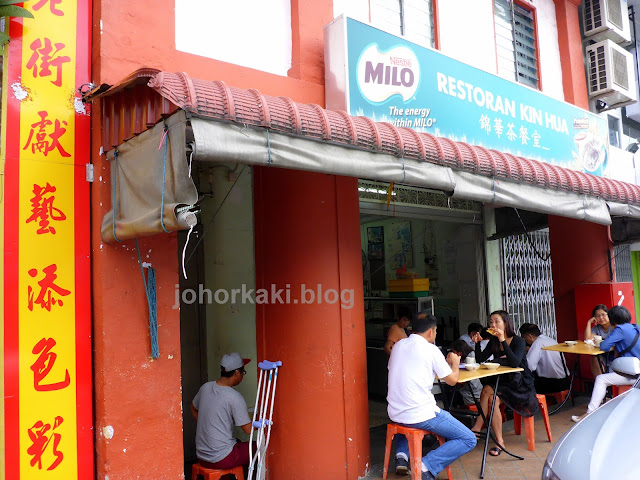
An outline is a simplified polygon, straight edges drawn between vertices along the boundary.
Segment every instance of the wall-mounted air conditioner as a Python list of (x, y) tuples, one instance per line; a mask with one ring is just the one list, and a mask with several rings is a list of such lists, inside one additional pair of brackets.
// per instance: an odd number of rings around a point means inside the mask
[(583, 14), (584, 36), (594, 41), (601, 41), (607, 39), (613, 40), (615, 43), (625, 44), (629, 43), (631, 39), (629, 18), (627, 0), (584, 0), (583, 5)]
[(605, 40), (586, 47), (588, 67), (588, 86), (590, 98), (600, 100), (608, 105), (603, 109), (618, 108), (635, 102), (637, 98), (637, 91), (632, 54), (610, 40)]

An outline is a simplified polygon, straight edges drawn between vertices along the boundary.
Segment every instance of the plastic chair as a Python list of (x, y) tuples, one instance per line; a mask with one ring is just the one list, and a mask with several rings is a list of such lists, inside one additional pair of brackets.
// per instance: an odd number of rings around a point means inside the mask
[[(542, 414), (549, 442), (553, 442), (547, 405), (545, 395), (541, 394), (536, 395), (540, 409)], [(525, 431), (526, 431), (528, 450), (531, 451), (535, 451), (534, 417), (524, 417)], [(514, 417), (514, 431), (516, 435), (521, 435), (521, 421), (522, 417), (517, 413), (513, 411)]]
[(566, 397), (570, 394), (568, 389), (560, 392), (550, 393), (545, 394), (546, 397), (553, 397), (558, 405), (565, 401)]
[[(409, 444), (409, 452), (411, 468), (411, 476), (412, 480), (420, 480), (422, 477), (422, 443), (424, 436), (432, 432), (419, 429), (411, 428), (392, 423), (387, 425), (385, 453), (383, 468), (383, 480), (387, 480), (388, 468), (389, 464), (393, 437), (397, 434), (402, 434), (406, 436)], [(453, 480), (452, 474), (448, 465), (446, 469), (449, 480)], [(438, 435), (436, 436), (440, 445), (445, 443), (444, 439)]]
[(631, 388), (633, 386), (629, 385), (625, 385), (619, 386), (613, 385), (612, 388), (613, 397), (615, 397), (625, 392)]
[[(500, 408), (499, 406), (501, 414), (503, 423), (507, 421), (506, 412), (505, 414), (506, 405), (503, 403), (501, 403)], [(478, 412), (477, 408), (475, 404), (470, 404), (472, 405), (468, 405), (464, 406), (469, 410), (477, 413)], [(486, 428), (486, 425), (483, 426)]]
[(197, 475), (202, 475), (205, 480), (220, 480), (223, 476), (231, 474), (235, 476), (237, 480), (244, 480), (243, 466), (238, 466), (231, 469), (227, 469), (223, 470), (206, 468), (199, 464), (200, 463), (195, 463), (192, 467), (192, 471), (191, 480), (197, 480)]

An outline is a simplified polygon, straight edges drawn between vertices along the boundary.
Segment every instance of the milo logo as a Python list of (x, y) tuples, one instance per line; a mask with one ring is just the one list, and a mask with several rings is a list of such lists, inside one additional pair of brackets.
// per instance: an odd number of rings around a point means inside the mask
[(358, 84), (363, 95), (372, 102), (380, 103), (397, 93), (407, 102), (415, 93), (419, 84), (420, 70), (417, 58), (409, 48), (403, 46), (394, 48), (384, 53), (380, 52), (377, 45), (371, 45), (362, 53), (357, 66), (357, 76)]

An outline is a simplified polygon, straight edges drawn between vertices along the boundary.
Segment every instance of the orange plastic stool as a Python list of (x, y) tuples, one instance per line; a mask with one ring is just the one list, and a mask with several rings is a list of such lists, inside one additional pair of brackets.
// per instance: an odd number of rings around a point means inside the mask
[[(551, 431), (547, 404), (545, 395), (541, 394), (536, 395), (540, 409), (542, 414), (549, 442), (552, 442), (552, 435)], [(534, 416), (529, 417), (525, 417), (524, 420), (528, 449), (530, 451), (534, 451), (535, 449)], [(514, 411), (514, 430), (516, 435), (521, 435), (521, 421), (522, 417)]]
[[(425, 435), (431, 433), (424, 430), (406, 427), (397, 424), (389, 423), (387, 427), (385, 454), (383, 469), (383, 480), (387, 480), (388, 468), (389, 464), (393, 437), (397, 434), (402, 434), (406, 436), (409, 444), (409, 453), (411, 464), (411, 476), (412, 480), (420, 480), (422, 477), (422, 442)], [(449, 480), (453, 480), (452, 474), (448, 465), (446, 469)], [(436, 436), (440, 445), (445, 443), (444, 439), (438, 435)]]
[(235, 476), (237, 480), (244, 480), (243, 466), (238, 466), (231, 469), (219, 470), (221, 469), (212, 469), (206, 468), (198, 463), (192, 464), (192, 480), (197, 480), (197, 475), (202, 475), (205, 480), (220, 480), (223, 476), (231, 474)]
[(554, 398), (558, 405), (562, 403), (566, 398), (569, 394), (569, 390), (565, 390), (560, 392), (550, 393), (545, 394), (545, 397), (546, 396)]
[(613, 397), (615, 397), (625, 392), (631, 388), (631, 385), (627, 385), (619, 386), (613, 385), (612, 388)]
[[(501, 414), (503, 423), (507, 421), (506, 412), (505, 414), (506, 405), (503, 403), (501, 403), (500, 408), (499, 406)], [(478, 412), (477, 408), (475, 404), (470, 404), (472, 405), (468, 405), (464, 406), (469, 410), (474, 412)]]

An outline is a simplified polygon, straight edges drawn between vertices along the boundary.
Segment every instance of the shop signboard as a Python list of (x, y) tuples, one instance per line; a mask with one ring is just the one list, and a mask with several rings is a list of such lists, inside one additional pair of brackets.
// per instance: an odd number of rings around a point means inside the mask
[(86, 179), (89, 160), (90, 117), (77, 90), (90, 81), (90, 1), (42, 0), (23, 3), (34, 19), (7, 18), (8, 32), (12, 40), (5, 49), (3, 93), (2, 152), (4, 162), (2, 218), (3, 264), (3, 334), (0, 338), (2, 355), (4, 407), (0, 469), (0, 479), (56, 480), (91, 479), (94, 475), (93, 456), (89, 217), (89, 184)]
[(327, 58), (327, 108), (345, 109), (352, 115), (369, 117), (374, 120), (492, 149), (596, 175), (606, 175), (608, 151), (608, 126), (603, 118), (567, 103), (553, 99), (536, 90), (504, 79), (455, 60), (432, 49), (421, 46), (348, 17), (340, 17), (325, 29), (325, 54)]

